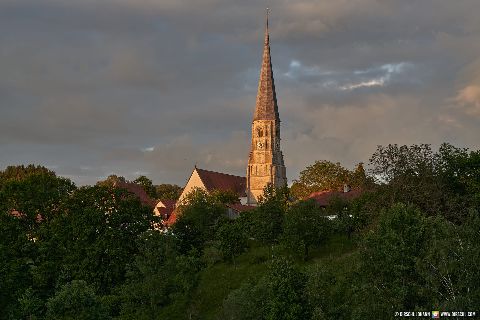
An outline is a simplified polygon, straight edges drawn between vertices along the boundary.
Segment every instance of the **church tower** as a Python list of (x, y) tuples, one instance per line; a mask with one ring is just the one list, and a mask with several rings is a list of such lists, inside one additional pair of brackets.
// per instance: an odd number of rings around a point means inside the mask
[(269, 183), (276, 187), (281, 187), (287, 185), (286, 173), (286, 169), (284, 164), (283, 155), (280, 149), (280, 123), (273, 74), (270, 53), (268, 22), (268, 8), (267, 10), (266, 23), (263, 56), (255, 108), (252, 126), (251, 151), (250, 149), (247, 171), (247, 203), (251, 205), (256, 204), (259, 197), (263, 195), (264, 189)]

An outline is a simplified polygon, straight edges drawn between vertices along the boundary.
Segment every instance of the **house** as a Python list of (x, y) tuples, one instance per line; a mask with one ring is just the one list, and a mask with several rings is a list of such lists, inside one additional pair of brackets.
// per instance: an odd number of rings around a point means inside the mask
[[(331, 190), (315, 192), (311, 193), (305, 200), (312, 199), (322, 208), (328, 207), (333, 199), (340, 199), (346, 201), (350, 201), (360, 196), (363, 192), (360, 190), (352, 190), (349, 185), (344, 185), (343, 192), (336, 190)], [(333, 214), (335, 215), (331, 215), (325, 216), (330, 220), (337, 218), (337, 214)]]
[(238, 197), (238, 202), (227, 205), (227, 216), (231, 218), (235, 218), (239, 216), (240, 213), (248, 210), (252, 210), (254, 206), (247, 205), (246, 182), (246, 178), (239, 176), (202, 169), (195, 166), (176, 204), (174, 209), (164, 222), (164, 225), (168, 227), (175, 223), (177, 216), (176, 208), (186, 201), (187, 195), (196, 189), (204, 190), (208, 193), (215, 191), (223, 191), (235, 193)]
[(239, 176), (201, 169), (195, 166), (193, 171), (184, 188), (177, 202), (177, 205), (181, 204), (189, 193), (198, 188), (209, 193), (215, 190), (220, 191), (229, 191), (238, 195), (240, 204), (245, 205), (247, 201), (246, 186), (246, 178)]
[(165, 199), (163, 200), (159, 200), (155, 206), (154, 213), (155, 216), (161, 217), (162, 220), (168, 220), (168, 219), (174, 210), (176, 206), (176, 200)]

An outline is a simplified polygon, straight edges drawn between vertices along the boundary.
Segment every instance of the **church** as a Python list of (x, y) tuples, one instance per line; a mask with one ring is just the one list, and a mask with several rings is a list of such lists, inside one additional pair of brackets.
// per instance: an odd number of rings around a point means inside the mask
[[(177, 205), (183, 201), (188, 193), (197, 188), (210, 192), (214, 190), (231, 191), (235, 192), (239, 198), (239, 203), (229, 207), (229, 214), (235, 214), (255, 206), (262, 195), (265, 187), (270, 184), (276, 187), (281, 187), (287, 185), (286, 170), (281, 149), (280, 122), (271, 59), (268, 19), (267, 11), (262, 61), (255, 107), (251, 129), (251, 144), (246, 171), (246, 177), (237, 176), (213, 171), (206, 170), (195, 167), (178, 200)], [(169, 224), (175, 221), (174, 213), (169, 219)]]

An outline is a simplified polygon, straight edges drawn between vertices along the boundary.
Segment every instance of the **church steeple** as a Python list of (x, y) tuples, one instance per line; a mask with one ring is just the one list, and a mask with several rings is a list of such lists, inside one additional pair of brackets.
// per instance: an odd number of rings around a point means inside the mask
[(252, 123), (252, 134), (251, 147), (247, 170), (247, 203), (252, 205), (256, 204), (258, 200), (263, 194), (264, 188), (270, 184), (276, 187), (281, 187), (287, 184), (285, 165), (280, 147), (280, 121), (278, 109), (270, 53), (270, 48), (268, 22), (268, 8), (267, 10), (263, 55), (254, 116)]
[(268, 16), (269, 10), (267, 7), (265, 28), (265, 32), (263, 54), (261, 69), (256, 102), (256, 107), (254, 116), (254, 120), (273, 120), (279, 118), (277, 102), (274, 81), (271, 59), (270, 53), (269, 30)]

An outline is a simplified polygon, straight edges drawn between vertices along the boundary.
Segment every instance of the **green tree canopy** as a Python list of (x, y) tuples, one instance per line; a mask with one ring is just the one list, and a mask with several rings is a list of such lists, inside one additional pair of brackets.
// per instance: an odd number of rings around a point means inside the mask
[(100, 300), (96, 295), (94, 289), (88, 285), (84, 280), (74, 280), (73, 281), (64, 285), (56, 292), (54, 297), (50, 298), (47, 303), (47, 310), (46, 319), (77, 320), (97, 320), (110, 319), (106, 309), (102, 304)]
[(187, 253), (193, 249), (201, 251), (204, 245), (215, 238), (216, 231), (219, 225), (219, 221), (226, 219), (226, 210), (225, 203), (220, 201), (224, 198), (229, 199), (229, 197), (224, 197), (217, 194), (211, 195), (201, 189), (197, 188), (187, 195), (183, 204), (178, 207), (177, 215), (177, 219), (172, 228), (172, 232), (178, 240), (179, 249), (181, 253)]
[(174, 184), (161, 184), (155, 186), (157, 199), (170, 200), (177, 200), (180, 196), (181, 193), (183, 189), (179, 186)]
[(320, 160), (309, 166), (304, 170), (300, 172), (300, 176), (298, 180), (294, 180), (291, 189), (292, 195), (300, 199), (303, 199), (313, 192), (331, 190), (343, 190), (344, 183), (354, 188), (364, 188), (370, 184), (370, 180), (366, 175), (362, 163), (358, 164), (356, 169), (353, 171), (348, 170), (339, 163), (335, 163), (324, 160)]
[(313, 199), (307, 201), (302, 201), (295, 204), (288, 209), (285, 215), (284, 229), (282, 239), (283, 244), (301, 256), (306, 260), (308, 258), (309, 250), (312, 246), (321, 244), (326, 238), (329, 232), (329, 220), (321, 214), (320, 209)]
[(140, 176), (132, 182), (141, 185), (150, 198), (155, 199), (157, 198), (157, 194), (155, 186), (153, 184), (152, 180), (151, 180), (144, 175)]

